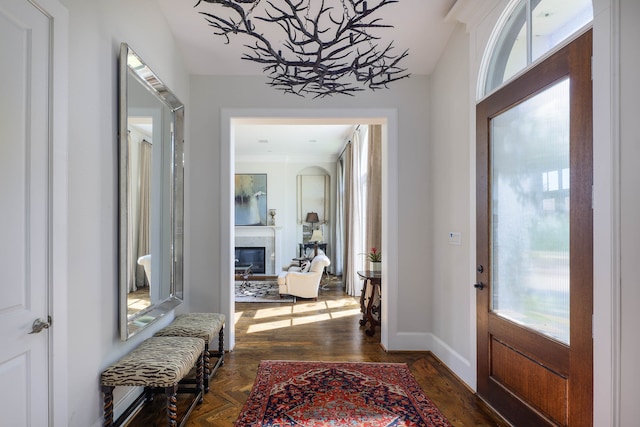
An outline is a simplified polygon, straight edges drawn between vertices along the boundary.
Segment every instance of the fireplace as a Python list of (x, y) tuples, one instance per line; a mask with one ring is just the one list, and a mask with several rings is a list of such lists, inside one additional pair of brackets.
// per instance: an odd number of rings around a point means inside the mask
[[(277, 275), (283, 266), (281, 264), (281, 258), (280, 249), (282, 245), (281, 227), (269, 226), (235, 226), (234, 248), (243, 248), (254, 249), (259, 248), (264, 248), (264, 275)], [(236, 271), (239, 263), (236, 263)]]
[(245, 270), (249, 265), (253, 265), (251, 269), (253, 274), (265, 274), (265, 247), (235, 247), (235, 266), (236, 270)]

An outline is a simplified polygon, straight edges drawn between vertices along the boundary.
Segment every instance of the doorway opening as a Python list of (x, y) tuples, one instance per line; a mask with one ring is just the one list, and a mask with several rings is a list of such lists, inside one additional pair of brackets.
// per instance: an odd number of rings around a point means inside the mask
[[(221, 309), (228, 319), (236, 319), (233, 283), (235, 262), (233, 250), (235, 246), (234, 211), (235, 139), (235, 128), (238, 124), (257, 123), (286, 124), (377, 124), (382, 126), (382, 240), (386, 253), (397, 253), (398, 244), (397, 239), (397, 192), (387, 190), (391, 188), (397, 188), (397, 112), (393, 109), (330, 109), (326, 110), (306, 109), (289, 110), (259, 109), (224, 109), (221, 116), (221, 140), (228, 142), (221, 145), (221, 152), (223, 169), (221, 173), (221, 188), (227, 189), (226, 198), (224, 192), (221, 202), (221, 247), (228, 249), (221, 252), (221, 262), (220, 281), (230, 285), (221, 287)], [(397, 287), (385, 287), (382, 292), (382, 297), (388, 303), (382, 306), (381, 344), (384, 348), (391, 349), (389, 331), (396, 330), (394, 322), (397, 311)], [(382, 280), (388, 283), (398, 283), (391, 278), (397, 277), (397, 262), (390, 256), (385, 262)], [(230, 320), (225, 338), (225, 347), (231, 351), (235, 345), (235, 333), (232, 320)]]

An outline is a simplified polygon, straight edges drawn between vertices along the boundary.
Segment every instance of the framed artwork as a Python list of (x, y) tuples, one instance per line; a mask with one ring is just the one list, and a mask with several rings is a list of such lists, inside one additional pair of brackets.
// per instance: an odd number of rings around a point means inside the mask
[(235, 225), (252, 226), (267, 226), (267, 174), (235, 174), (235, 191), (234, 195), (235, 203)]

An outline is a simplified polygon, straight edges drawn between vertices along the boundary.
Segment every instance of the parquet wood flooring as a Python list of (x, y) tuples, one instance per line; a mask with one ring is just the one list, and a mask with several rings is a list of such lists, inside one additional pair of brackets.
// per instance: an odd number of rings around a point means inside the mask
[[(380, 345), (380, 330), (372, 337), (368, 337), (358, 323), (361, 316), (358, 299), (347, 296), (342, 290), (342, 286), (333, 282), (327, 290), (321, 290), (318, 301), (298, 299), (297, 303), (236, 303), (236, 345), (233, 351), (226, 354), (224, 365), (219, 368), (210, 385), (211, 389), (204, 397), (204, 402), (196, 407), (188, 419), (186, 427), (232, 427), (250, 393), (260, 360), (360, 361), (367, 362), (405, 362), (427, 394), (455, 427), (482, 426), (496, 426), (505, 427), (509, 425), (494, 414), (445, 366), (429, 352), (385, 352)], [(139, 425), (151, 426), (148, 420)]]

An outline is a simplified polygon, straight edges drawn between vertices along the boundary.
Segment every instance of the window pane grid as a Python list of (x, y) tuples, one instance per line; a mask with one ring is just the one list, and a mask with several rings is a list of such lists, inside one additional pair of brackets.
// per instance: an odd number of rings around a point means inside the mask
[(520, 0), (511, 12), (500, 30), (488, 64), (484, 89), (484, 95), (489, 94), (537, 60), (561, 44), (582, 28), (593, 20), (592, 0)]

